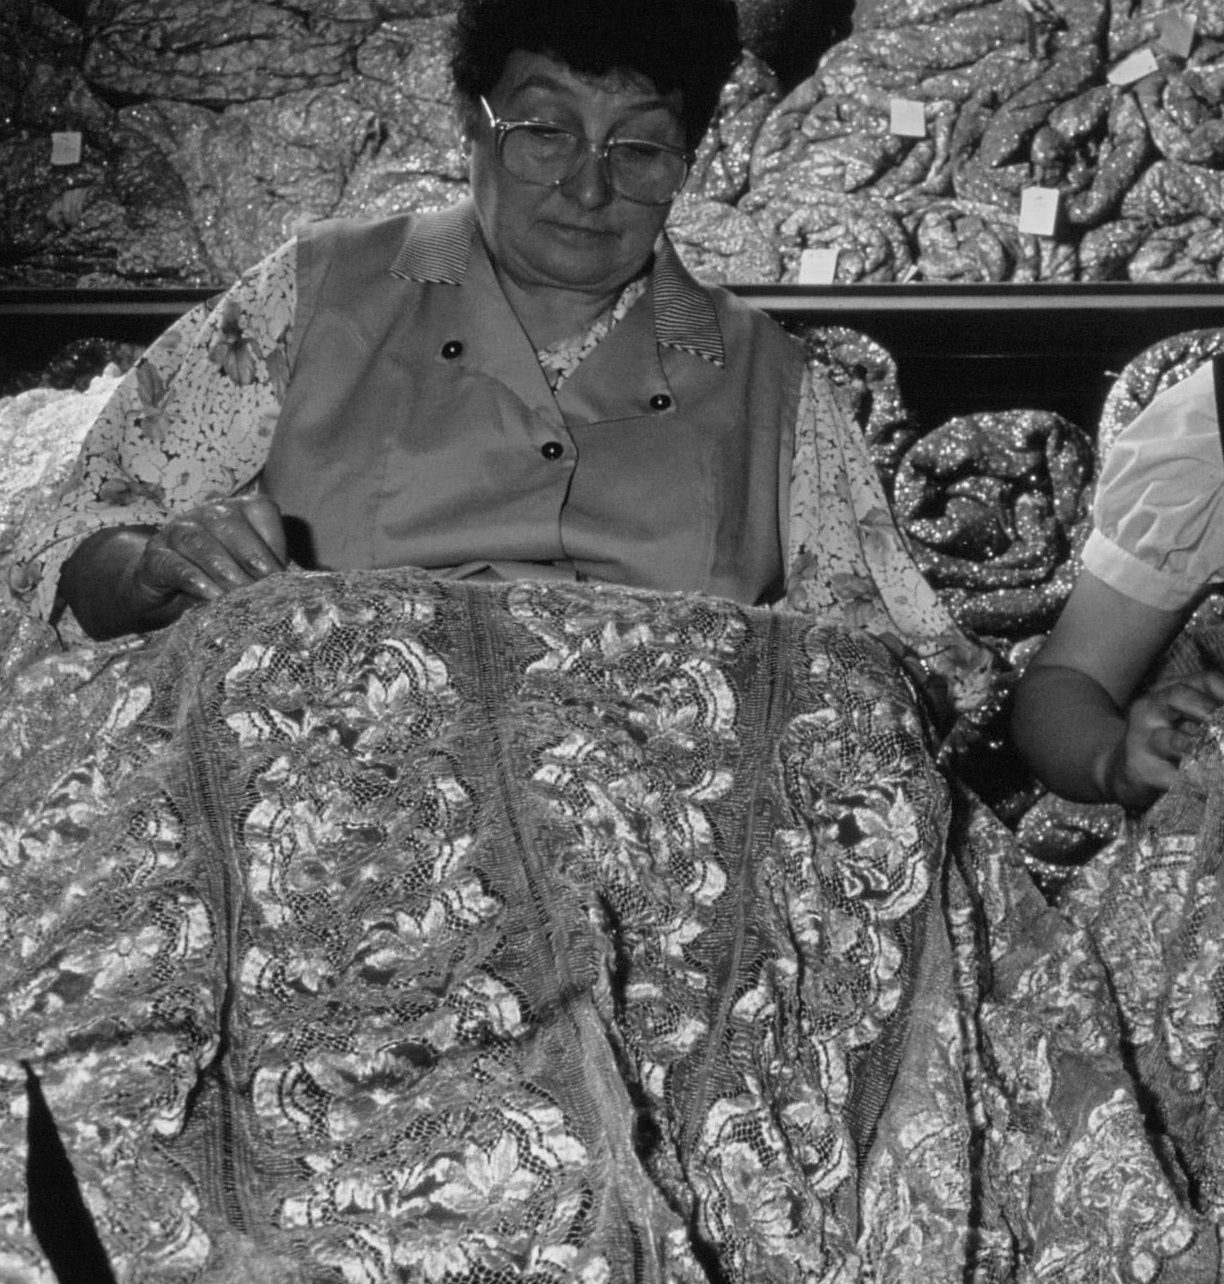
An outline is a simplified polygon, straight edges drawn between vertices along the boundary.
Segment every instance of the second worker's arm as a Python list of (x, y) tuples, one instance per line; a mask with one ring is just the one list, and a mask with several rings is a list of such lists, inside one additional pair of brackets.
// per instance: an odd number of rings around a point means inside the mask
[(1132, 810), (1145, 808), (1170, 786), (1199, 726), (1224, 702), (1224, 674), (1204, 670), (1135, 695), (1149, 670), (1183, 626), (1185, 613), (1159, 610), (1131, 599), (1086, 571), (1082, 573), (1056, 625), (1018, 684), (1011, 725), (1017, 746), (1036, 775), (1053, 791), (1074, 801), (1119, 803)]

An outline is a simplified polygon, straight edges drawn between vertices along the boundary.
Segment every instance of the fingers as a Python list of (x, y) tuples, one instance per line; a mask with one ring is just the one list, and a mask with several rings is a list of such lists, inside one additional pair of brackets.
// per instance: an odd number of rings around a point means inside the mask
[(1127, 737), (1134, 745), (1137, 752), (1175, 761), (1185, 752), (1194, 737), (1187, 730), (1203, 720), (1183, 711), (1194, 703), (1182, 695), (1175, 699), (1163, 692), (1142, 697), (1133, 703), (1127, 718)]
[(1136, 700), (1129, 710), (1124, 741), (1124, 776), (1130, 786), (1165, 791), (1173, 784), (1183, 756), (1195, 745), (1201, 725), (1210, 719), (1222, 702), (1214, 693), (1219, 688), (1218, 675), (1202, 673), (1155, 690)]
[(134, 596), (148, 607), (153, 607), (180, 597), (202, 601), (210, 601), (222, 596), (225, 591), (210, 575), (191, 560), (167, 545), (159, 536), (154, 536), (146, 546), (143, 554), (133, 573), (132, 586)]
[(1187, 684), (1196, 687), (1213, 700), (1217, 706), (1224, 702), (1224, 673), (1213, 669), (1199, 672), (1190, 676), (1184, 680)]
[(1147, 728), (1143, 749), (1157, 760), (1177, 766), (1184, 754), (1191, 749), (1197, 738), (1195, 734), (1184, 729), (1183, 725), (1165, 724)]
[(1188, 747), (1189, 738), (1167, 726), (1146, 729), (1132, 725), (1124, 735), (1114, 767), (1110, 770), (1110, 791), (1115, 800), (1142, 808), (1150, 804), (1157, 795), (1169, 789), (1176, 780), (1182, 756)]
[(1224, 701), (1224, 676), (1214, 671), (1202, 671), (1149, 692), (1142, 700), (1166, 721), (1187, 720), (1196, 724), (1208, 721)]
[(1198, 725), (1209, 721), (1219, 706), (1218, 701), (1193, 688), (1180, 686), (1170, 690), (1166, 705), (1163, 711), (1165, 719), (1171, 724), (1188, 723)]
[(1163, 793), (1169, 789), (1177, 779), (1179, 767), (1177, 762), (1154, 757), (1137, 764), (1130, 777), (1138, 784), (1150, 790)]
[[(264, 495), (253, 495), (242, 500), (247, 520), (251, 527), (259, 536), (270, 553), (275, 557), (278, 569), (283, 569), (287, 563), (287, 544), (283, 521), (279, 510), (273, 501)], [(1220, 676), (1222, 700), (1224, 698), (1224, 676)]]
[(265, 496), (215, 501), (172, 518), (148, 541), (133, 577), (134, 589), (148, 598), (166, 600), (180, 594), (206, 602), (271, 575), (285, 566), (285, 541), (279, 511)]

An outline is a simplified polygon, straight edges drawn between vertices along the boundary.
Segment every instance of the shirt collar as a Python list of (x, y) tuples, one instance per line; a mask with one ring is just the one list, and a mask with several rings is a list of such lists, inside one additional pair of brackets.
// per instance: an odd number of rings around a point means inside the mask
[[(664, 233), (657, 244), (653, 274), (656, 342), (694, 354), (719, 367), (725, 366), (725, 349), (717, 311), (709, 291), (695, 280), (683, 265), (669, 238)], [(412, 219), (390, 271), (401, 279), (445, 284), (462, 285), (473, 250), (477, 228), (474, 202), (469, 198), (450, 207)]]

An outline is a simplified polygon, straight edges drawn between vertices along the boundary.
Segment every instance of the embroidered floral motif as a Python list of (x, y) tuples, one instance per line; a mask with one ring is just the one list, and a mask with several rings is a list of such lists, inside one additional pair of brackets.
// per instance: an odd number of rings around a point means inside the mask
[[(591, 586), (460, 584), (407, 572), (281, 577), (188, 616), (152, 646), (55, 656), (26, 671), (0, 711), (0, 755), (10, 807), (0, 822), (0, 1191), (0, 1248), (16, 1280), (40, 1278), (23, 1203), (22, 1059), (36, 1067), (120, 1278), (208, 1278), (248, 1250), (364, 1281), (488, 1278), (591, 1284), (619, 1280), (630, 1241), (667, 1281), (772, 1284), (962, 1278), (970, 1251), (981, 1277), (1009, 1283), (1071, 1263), (1077, 1277), (1215, 1279), (1214, 1241), (1168, 1179), (1115, 1049), (1095, 956), (1044, 906), (984, 819), (969, 818), (954, 864), (943, 847), (952, 812), (914, 704), (885, 651), (857, 634), (711, 599)], [(1164, 1022), (1147, 1024), (1197, 1102), (1217, 1024), (1203, 996), (1220, 970), (1209, 904), (1169, 860), (1167, 877), (1139, 889), (1145, 913), (1175, 915), (1181, 899), (1206, 924), (1200, 944), (1190, 940)], [(1138, 1012), (1149, 959), (1129, 909), (1101, 935), (1114, 957), (1136, 956), (1112, 978)]]

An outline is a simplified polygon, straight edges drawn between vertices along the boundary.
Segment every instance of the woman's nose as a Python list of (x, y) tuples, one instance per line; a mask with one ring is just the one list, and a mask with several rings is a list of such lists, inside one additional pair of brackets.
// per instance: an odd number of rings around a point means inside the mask
[(567, 194), (586, 208), (595, 208), (609, 202), (614, 196), (610, 178), (608, 157), (604, 149), (592, 143), (588, 143), (581, 162), (577, 168), (562, 185)]

